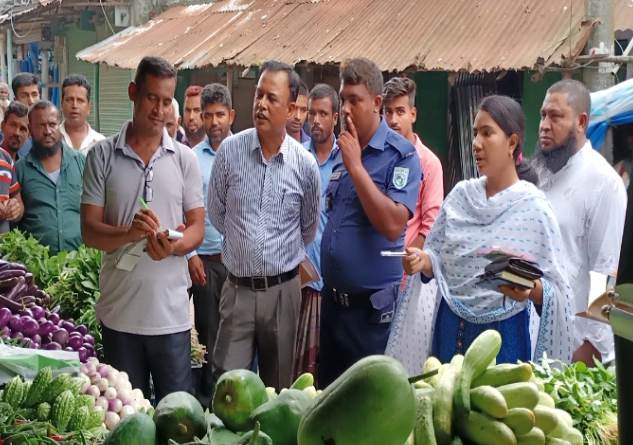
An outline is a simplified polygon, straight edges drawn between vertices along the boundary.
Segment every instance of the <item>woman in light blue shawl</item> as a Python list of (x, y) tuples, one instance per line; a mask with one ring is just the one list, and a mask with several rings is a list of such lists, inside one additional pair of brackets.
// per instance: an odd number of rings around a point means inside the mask
[[(542, 192), (532, 184), (518, 179), (517, 168), (522, 159), (521, 150), (524, 132), (524, 116), (520, 105), (511, 98), (503, 96), (489, 96), (482, 101), (474, 123), (473, 152), (481, 178), (461, 181), (448, 195), (422, 250), (411, 248), (404, 260), (405, 271), (410, 275), (421, 273), (421, 279), (413, 279), (408, 285), (410, 295), (416, 295), (423, 282), (435, 277), (438, 291), (431, 353), (446, 363), (454, 354), (463, 353), (478, 334), (487, 329), (497, 329), (504, 340), (497, 362), (527, 361), (546, 352), (549, 356), (569, 361), (572, 353), (572, 295), (562, 264), (561, 236), (552, 208)], [(535, 261), (543, 272), (543, 278), (535, 281), (534, 289), (505, 286), (493, 289), (483, 286), (479, 278), (489, 261), (483, 254), (492, 250), (501, 250)]]

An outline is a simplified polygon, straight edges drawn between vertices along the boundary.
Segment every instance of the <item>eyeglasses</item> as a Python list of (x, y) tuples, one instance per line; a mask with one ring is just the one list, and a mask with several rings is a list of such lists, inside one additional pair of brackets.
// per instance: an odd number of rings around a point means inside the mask
[(153, 191), (151, 187), (151, 183), (153, 179), (153, 167), (150, 167), (145, 170), (145, 175), (144, 192), (143, 194), (144, 200), (147, 204), (153, 200)]

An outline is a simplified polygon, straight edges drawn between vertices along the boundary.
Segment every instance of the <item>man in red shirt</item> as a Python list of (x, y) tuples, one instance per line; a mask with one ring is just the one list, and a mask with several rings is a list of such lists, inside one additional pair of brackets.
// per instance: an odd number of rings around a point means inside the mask
[(426, 238), (439, 212), (444, 197), (443, 188), (443, 174), (441, 162), (435, 154), (423, 144), (418, 136), (413, 130), (413, 125), (416, 121), (417, 111), (415, 106), (416, 84), (410, 78), (397, 77), (390, 79), (383, 87), (383, 105), (384, 117), (390, 128), (399, 133), (414, 145), (418, 154), (423, 174), (423, 179), (421, 185), (414, 215), (408, 222), (405, 238), (405, 246), (422, 248)]

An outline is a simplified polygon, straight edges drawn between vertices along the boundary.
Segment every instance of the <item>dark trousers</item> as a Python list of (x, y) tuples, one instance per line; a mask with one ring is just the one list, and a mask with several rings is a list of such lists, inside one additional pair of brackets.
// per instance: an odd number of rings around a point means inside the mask
[(387, 322), (377, 322), (376, 315), (376, 310), (372, 307), (368, 297), (366, 305), (350, 307), (344, 307), (335, 302), (331, 294), (324, 288), (322, 292), (321, 305), (321, 317), (319, 355), (318, 363), (319, 387), (323, 388), (330, 384), (348, 368), (362, 358), (371, 355), (384, 353), (388, 341), (391, 323)]
[(134, 388), (140, 388), (147, 399), (151, 399), (150, 376), (153, 382), (156, 402), (160, 401), (165, 395), (177, 391), (184, 391), (191, 392), (191, 342), (190, 331), (172, 334), (150, 336), (125, 333), (113, 330), (102, 325), (102, 339), (105, 362), (111, 365), (118, 370), (127, 372), (130, 382)]
[(193, 298), (195, 313), (195, 326), (199, 336), (199, 341), (207, 348), (207, 363), (203, 366), (201, 383), (200, 387), (195, 389), (201, 392), (202, 396), (210, 397), (214, 384), (212, 369), (213, 355), (213, 350), (215, 345), (220, 318), (219, 311), (219, 303), (223, 284), (226, 280), (227, 276), (227, 271), (224, 265), (220, 261), (216, 261), (206, 256), (200, 256), (203, 262), (206, 278), (206, 286), (192, 286), (191, 290)]

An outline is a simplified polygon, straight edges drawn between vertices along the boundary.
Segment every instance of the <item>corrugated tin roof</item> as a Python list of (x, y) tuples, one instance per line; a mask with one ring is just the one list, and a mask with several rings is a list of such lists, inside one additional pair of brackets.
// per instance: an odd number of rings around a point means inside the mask
[(538, 63), (559, 65), (564, 57), (577, 55), (586, 43), (592, 24), (583, 21), (585, 0), (392, 0), (223, 0), (211, 4), (173, 7), (142, 26), (130, 28), (76, 54), (80, 60), (133, 69), (144, 55), (162, 56), (180, 68), (190, 69), (223, 64), (242, 66), (260, 65), (266, 59), (275, 59), (292, 64), (307, 62), (319, 64), (338, 63), (349, 57), (363, 56), (372, 59), (385, 71), (402, 71), (413, 66), (420, 70), (467, 71), (485, 71), (532, 68)]
[(34, 12), (40, 8), (50, 6), (48, 5), (56, 4), (60, 5), (62, 2), (62, 0), (40, 0), (35, 2), (31, 1), (23, 6), (7, 2), (4, 6), (0, 15), (0, 24), (12, 19), (15, 19), (24, 15), (29, 14)]

